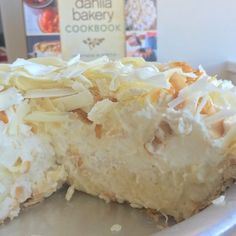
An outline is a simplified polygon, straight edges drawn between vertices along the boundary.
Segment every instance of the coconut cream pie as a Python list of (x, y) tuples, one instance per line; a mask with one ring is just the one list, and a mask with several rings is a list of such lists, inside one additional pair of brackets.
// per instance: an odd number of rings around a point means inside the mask
[(150, 63), (138, 58), (125, 58), (119, 61), (110, 61), (106, 56), (91, 62), (82, 62), (78, 56), (67, 62), (57, 58), (41, 58), (28, 60), (20, 59), (9, 65), (0, 64), (0, 130), (1, 134), (0, 151), (0, 221), (17, 216), (21, 207), (37, 203), (49, 196), (66, 183), (70, 185), (67, 198), (71, 197), (74, 189), (94, 195), (107, 201), (128, 202), (133, 207), (142, 207), (156, 210), (162, 214), (172, 216), (178, 221), (189, 217), (208, 205), (230, 185), (236, 176), (236, 88), (228, 81), (219, 80), (215, 77), (208, 76), (202, 68), (195, 70), (183, 62), (174, 62), (166, 64)]

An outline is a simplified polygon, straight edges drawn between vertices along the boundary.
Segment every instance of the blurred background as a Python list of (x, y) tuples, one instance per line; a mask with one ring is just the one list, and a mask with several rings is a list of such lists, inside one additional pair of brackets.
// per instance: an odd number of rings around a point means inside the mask
[[(219, 0), (180, 0), (176, 1), (170, 0), (116, 0), (124, 2), (125, 30), (124, 55), (129, 56), (140, 56), (149, 61), (156, 61), (165, 62), (175, 60), (186, 61), (196, 68), (200, 64), (205, 67), (208, 73), (220, 75), (219, 77), (235, 80), (236, 68), (236, 0), (230, 0), (225, 1)], [(18, 57), (26, 57), (52, 55), (60, 55), (61, 51), (59, 25), (60, 11), (58, 14), (57, 4), (56, 0), (46, 1), (48, 0), (0, 0), (1, 13), (0, 32), (0, 60), (10, 62), (14, 60)]]

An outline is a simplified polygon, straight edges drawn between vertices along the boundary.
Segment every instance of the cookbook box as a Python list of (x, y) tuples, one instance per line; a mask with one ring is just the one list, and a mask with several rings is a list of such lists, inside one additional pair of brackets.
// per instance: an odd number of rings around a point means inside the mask
[[(66, 60), (80, 53), (82, 60), (91, 60), (106, 55), (113, 59), (117, 59), (126, 56), (142, 57), (148, 61), (157, 61), (157, 0), (142, 0), (138, 1), (134, 0), (56, 0), (12, 0), (10, 3), (6, 0), (2, 0), (1, 8), (4, 21), (5, 27), (6, 40), (9, 45), (9, 60), (17, 53), (17, 57), (23, 55), (29, 57), (61, 56)], [(14, 30), (19, 32), (19, 38), (17, 38), (17, 46), (12, 50), (12, 41), (16, 40), (11, 38)], [(15, 19), (10, 18), (9, 12), (13, 13)]]

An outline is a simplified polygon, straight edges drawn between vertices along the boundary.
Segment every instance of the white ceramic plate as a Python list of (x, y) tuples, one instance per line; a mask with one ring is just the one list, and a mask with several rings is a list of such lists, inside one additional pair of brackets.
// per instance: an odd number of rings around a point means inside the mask
[[(226, 193), (225, 205), (212, 205), (198, 214), (185, 221), (160, 232), (160, 228), (155, 222), (151, 220), (145, 210), (134, 209), (126, 205), (122, 205), (114, 203), (108, 204), (101, 200), (80, 192), (75, 194), (70, 202), (66, 202), (65, 197), (65, 189), (60, 191), (45, 201), (33, 207), (23, 210), (19, 217), (4, 225), (0, 226), (0, 236), (78, 236), (110, 236), (114, 235), (121, 236), (200, 236), (232, 236), (236, 235), (236, 186), (234, 186)], [(118, 232), (111, 232), (111, 225), (118, 224), (123, 228)]]

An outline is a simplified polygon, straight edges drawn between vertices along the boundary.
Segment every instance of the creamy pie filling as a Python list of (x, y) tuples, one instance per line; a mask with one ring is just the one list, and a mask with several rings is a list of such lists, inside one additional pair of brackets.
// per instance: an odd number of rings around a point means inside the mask
[(82, 62), (78, 56), (67, 62), (57, 58), (42, 58), (27, 60), (19, 59), (11, 65), (0, 65), (0, 129), (1, 137), (0, 148), (1, 152), (0, 163), (0, 221), (17, 216), (21, 207), (36, 203), (51, 195), (65, 183), (71, 185), (70, 189), (77, 189), (99, 197), (107, 201), (129, 202), (132, 207), (142, 207), (154, 209), (163, 214), (172, 216), (177, 220), (185, 219), (205, 207), (232, 183), (236, 175), (236, 124), (236, 90), (230, 81), (223, 81), (207, 75), (201, 67), (196, 70), (184, 63), (174, 62), (166, 64), (150, 63), (138, 58), (125, 58), (119, 61), (111, 61), (106, 57), (89, 62)]

